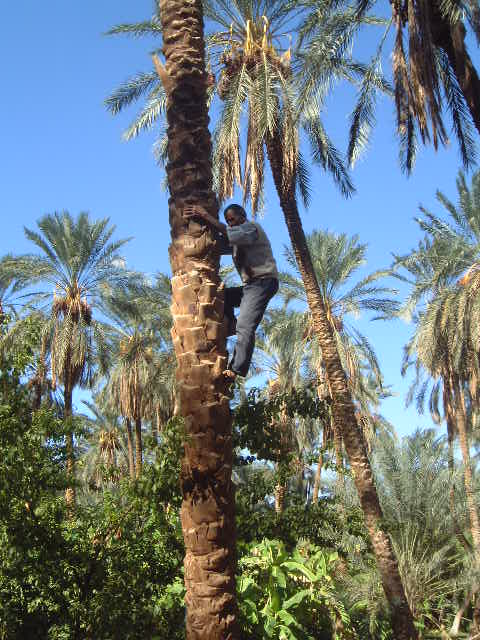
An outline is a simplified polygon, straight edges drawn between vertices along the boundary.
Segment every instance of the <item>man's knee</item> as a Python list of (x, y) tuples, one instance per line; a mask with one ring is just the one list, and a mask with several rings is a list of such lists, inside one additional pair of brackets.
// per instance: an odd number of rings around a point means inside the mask
[(252, 335), (255, 335), (256, 325), (250, 322), (237, 318), (236, 331), (237, 339), (250, 339)]

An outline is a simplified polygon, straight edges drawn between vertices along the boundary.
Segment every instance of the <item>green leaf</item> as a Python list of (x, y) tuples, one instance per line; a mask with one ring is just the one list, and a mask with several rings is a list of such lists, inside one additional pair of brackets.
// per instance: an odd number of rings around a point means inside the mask
[(305, 599), (311, 597), (311, 592), (308, 588), (295, 593), (294, 595), (283, 603), (283, 609), (286, 610), (290, 609), (290, 608), (299, 604)]
[(280, 618), (286, 625), (291, 626), (295, 626), (298, 624), (297, 623), (294, 617), (287, 611), (283, 609), (278, 612), (278, 618)]
[(247, 591), (250, 586), (255, 585), (255, 582), (251, 577), (247, 576), (241, 576), (239, 581), (239, 585), (238, 589), (239, 593), (243, 593)]
[(300, 563), (295, 561), (286, 561), (282, 563), (282, 567), (286, 567), (288, 569), (300, 572), (312, 582), (317, 582), (319, 579), (319, 577), (309, 569)]
[(286, 579), (285, 575), (278, 566), (274, 566), (272, 569), (272, 575), (276, 580), (279, 586), (284, 589), (286, 588)]

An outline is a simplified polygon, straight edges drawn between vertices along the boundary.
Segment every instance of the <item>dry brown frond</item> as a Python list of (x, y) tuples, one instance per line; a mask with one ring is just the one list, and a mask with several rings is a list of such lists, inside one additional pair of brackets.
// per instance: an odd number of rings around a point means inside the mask
[(256, 130), (256, 121), (254, 111), (255, 106), (251, 104), (249, 111), (249, 124), (247, 134), (247, 144), (245, 156), (244, 176), (242, 185), (244, 205), (249, 197), (251, 201), (251, 208), (253, 218), (258, 209), (259, 197), (263, 187), (264, 173), (264, 155), (263, 142), (259, 137)]
[[(392, 14), (396, 29), (396, 35), (393, 59), (393, 69), (395, 85), (395, 97), (397, 116), (397, 127), (400, 134), (405, 134), (409, 120), (413, 118), (416, 120), (423, 143), (430, 141), (430, 125), (433, 145), (436, 149), (440, 143), (445, 145), (448, 140), (441, 113), (441, 82), (435, 64), (435, 44), (432, 31), (437, 9), (430, 0), (392, 0)], [(403, 30), (406, 26), (408, 30), (408, 60), (405, 52), (403, 38)]]
[(92, 311), (85, 294), (82, 299), (83, 289), (76, 282), (72, 287), (67, 289), (62, 296), (57, 295), (57, 288), (54, 293), (54, 298), (52, 306), (53, 313), (57, 318), (62, 317), (64, 318), (69, 317), (73, 323), (78, 323), (81, 319), (84, 324), (90, 325), (92, 318)]
[(240, 185), (242, 182), (240, 160), (239, 135), (233, 132), (227, 141), (222, 144), (217, 151), (219, 158), (219, 163), (221, 167), (220, 175), (220, 179), (218, 187), (218, 198), (220, 203), (229, 198), (233, 197), (235, 183)]

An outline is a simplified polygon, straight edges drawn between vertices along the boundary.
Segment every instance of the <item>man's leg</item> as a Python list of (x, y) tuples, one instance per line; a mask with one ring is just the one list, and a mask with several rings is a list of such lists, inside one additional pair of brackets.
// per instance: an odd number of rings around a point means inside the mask
[(235, 335), (235, 327), (236, 321), (233, 308), (240, 307), (243, 294), (243, 287), (239, 287), (226, 287), (224, 297), (224, 315), (228, 323), (228, 327), (227, 336)]
[(237, 340), (229, 368), (233, 373), (243, 376), (247, 374), (251, 362), (255, 341), (255, 333), (267, 307), (268, 303), (278, 290), (278, 280), (274, 278), (262, 278), (244, 286), (239, 315), (237, 321)]

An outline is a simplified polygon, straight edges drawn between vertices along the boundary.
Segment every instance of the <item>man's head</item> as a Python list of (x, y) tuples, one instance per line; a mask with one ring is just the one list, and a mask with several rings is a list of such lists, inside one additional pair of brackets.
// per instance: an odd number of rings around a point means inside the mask
[(243, 224), (246, 220), (246, 213), (242, 206), (235, 204), (230, 204), (224, 211), (224, 215), (227, 225), (231, 227), (236, 226)]

